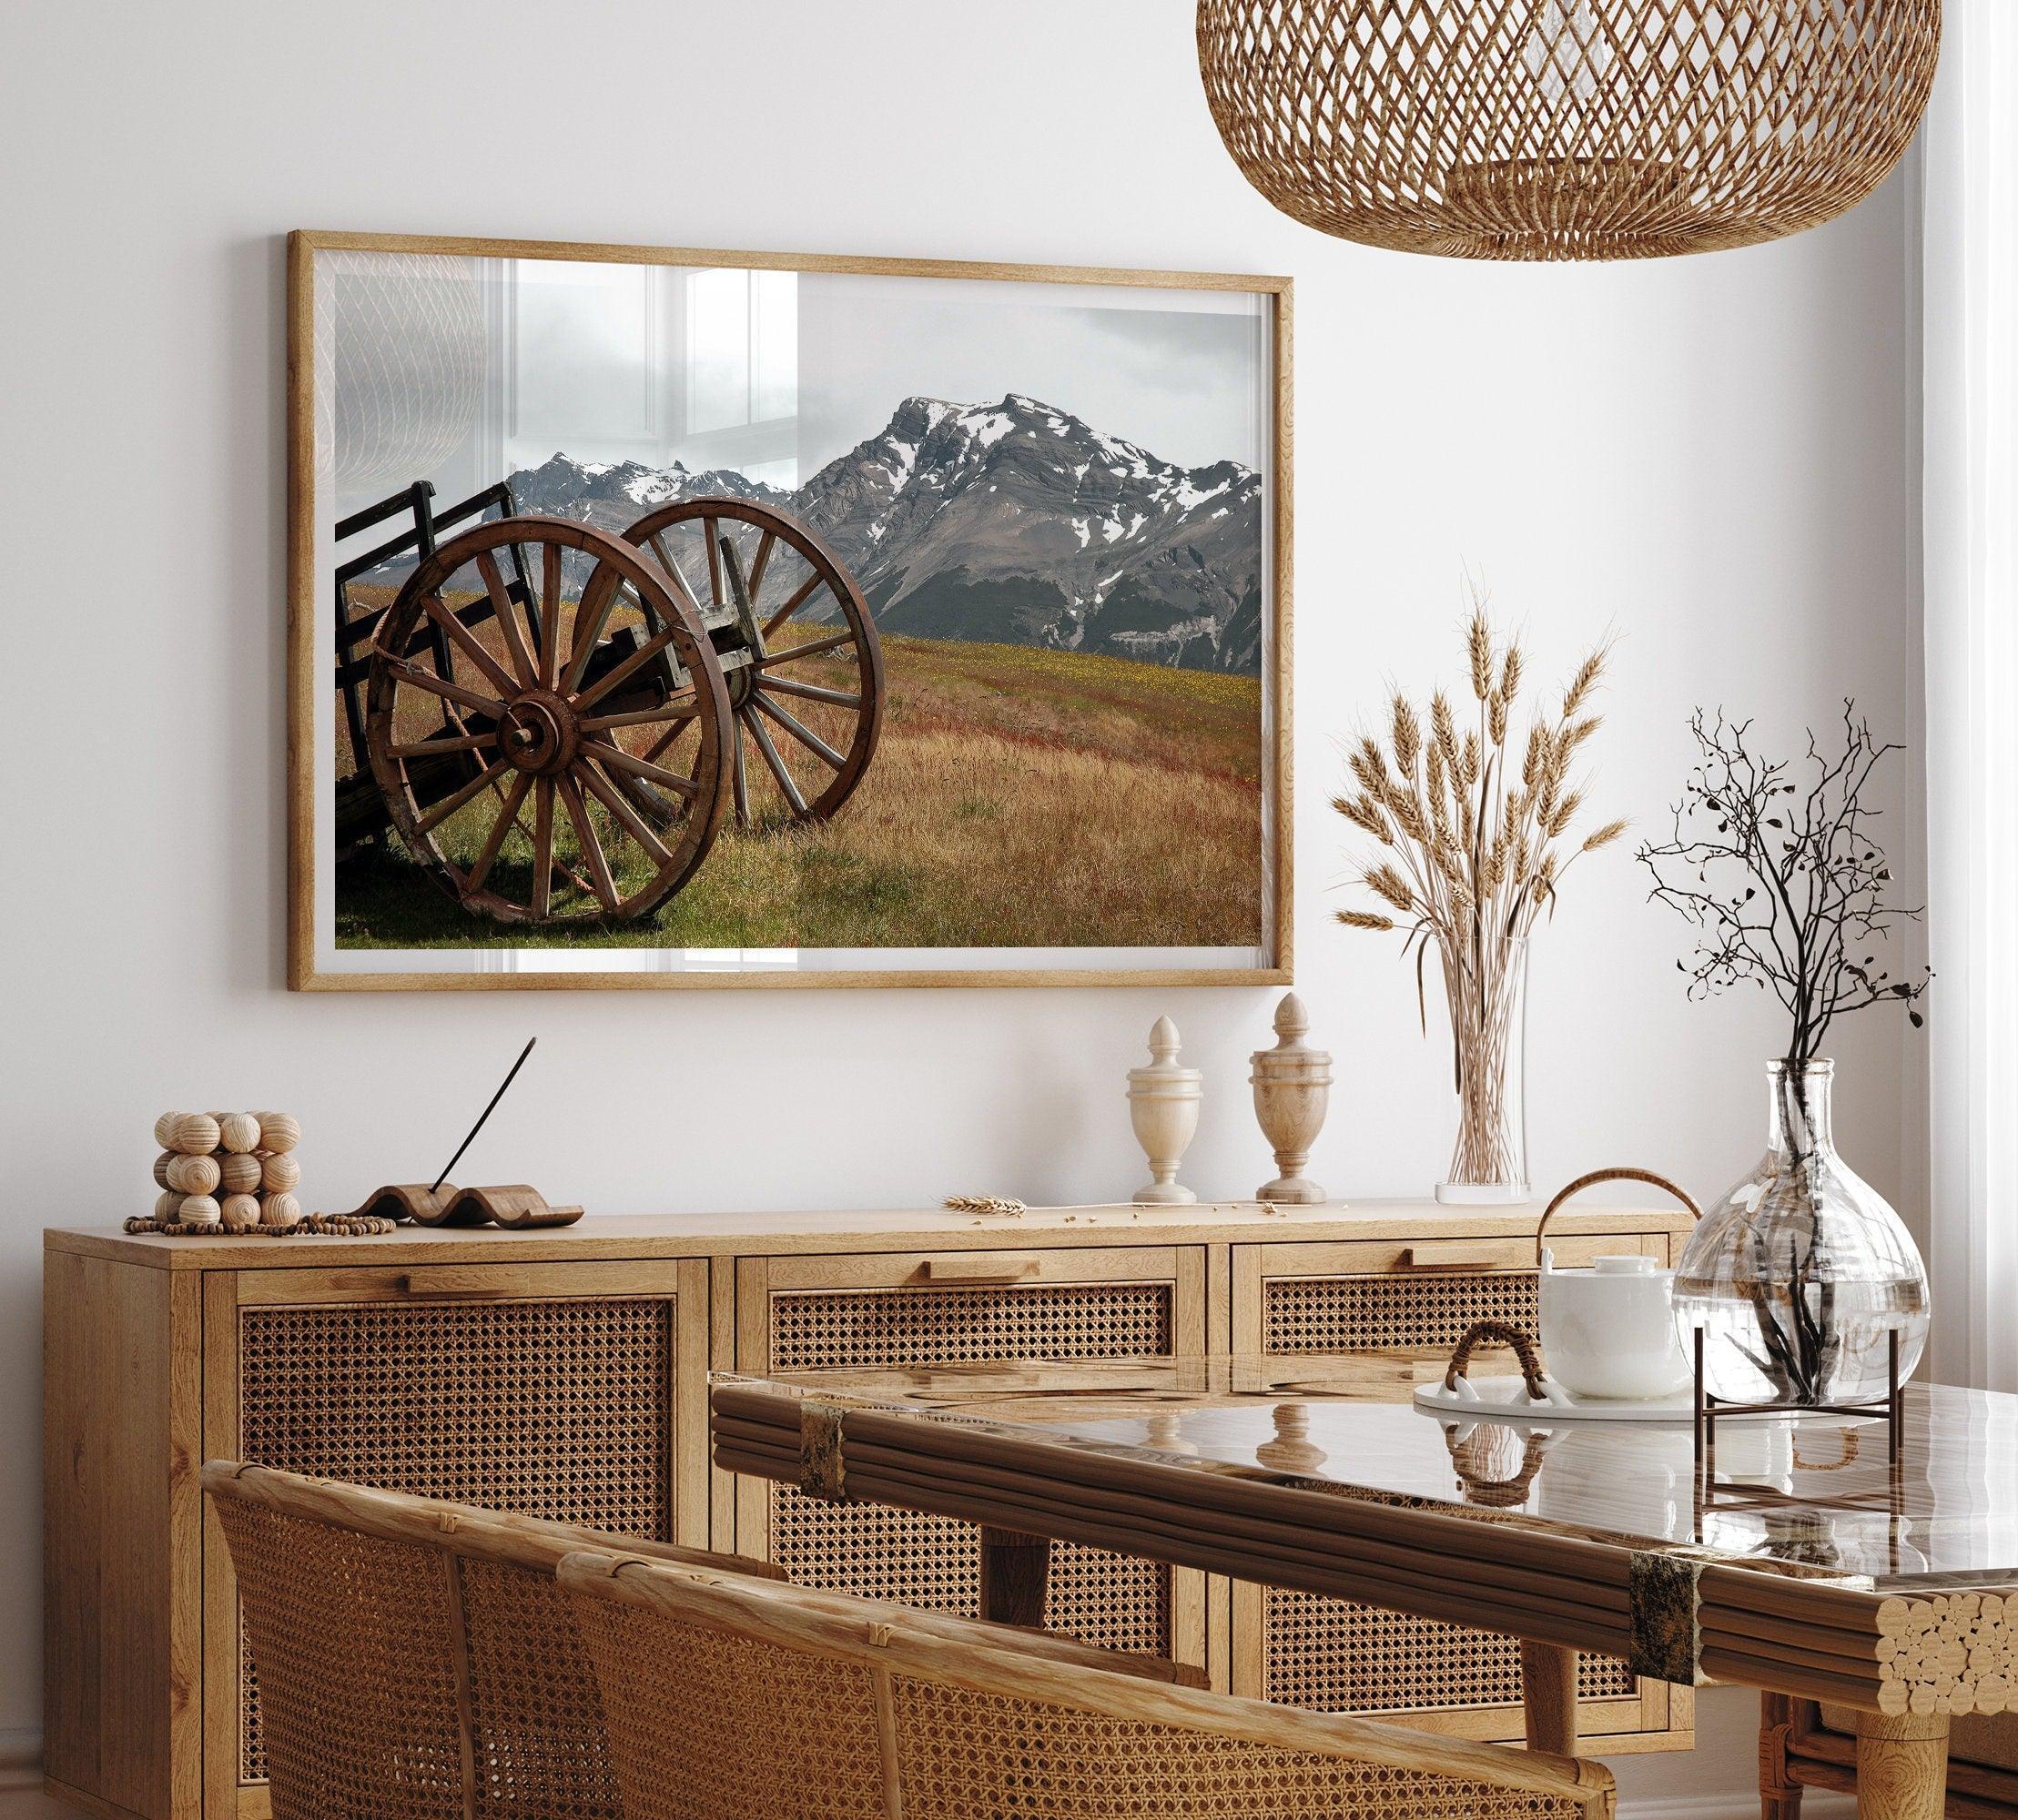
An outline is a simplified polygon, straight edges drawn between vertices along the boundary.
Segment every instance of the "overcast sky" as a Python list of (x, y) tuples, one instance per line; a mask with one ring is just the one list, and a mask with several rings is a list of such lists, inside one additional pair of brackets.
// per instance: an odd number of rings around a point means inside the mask
[[(993, 404), (1011, 391), (1029, 395), (1166, 460), (1194, 468), (1230, 459), (1260, 469), (1267, 444), (1269, 353), (1265, 298), (1256, 293), (819, 273), (753, 275), (567, 261), (479, 262), (364, 256), (330, 286), (340, 490), (383, 489), (424, 470), (448, 490), (488, 482), (475, 377), (492, 388), (492, 420), (504, 420), (504, 470), (538, 464), (559, 450), (586, 460), (736, 468), (789, 486), (881, 430), (903, 399), (923, 395), (963, 404)], [(499, 282), (511, 286), (500, 308), (481, 293)], [(704, 347), (720, 349), (708, 367), (691, 367)], [(510, 320), (502, 340), (485, 322)]]
[(1230, 458), (1258, 468), (1265, 443), (1264, 320), (1252, 294), (1177, 293), (952, 280), (887, 279), (812, 273), (799, 284), (799, 438), (802, 477), (883, 428), (898, 399), (922, 394), (964, 403), (996, 402), (1010, 390), (1029, 395), (1169, 460), (1194, 467)]

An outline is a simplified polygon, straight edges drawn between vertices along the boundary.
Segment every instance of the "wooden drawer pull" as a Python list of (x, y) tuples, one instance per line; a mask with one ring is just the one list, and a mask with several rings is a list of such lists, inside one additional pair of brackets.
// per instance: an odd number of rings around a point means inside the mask
[(431, 1282), (403, 1272), (392, 1279), (392, 1288), (399, 1295), (434, 1300), (499, 1299), (506, 1297), (512, 1292), (502, 1285)]
[(1006, 1257), (998, 1255), (971, 1258), (940, 1258), (925, 1259), (918, 1273), (928, 1282), (941, 1285), (1000, 1285), (1026, 1281), (1039, 1276), (1040, 1262), (1035, 1256)]
[(1508, 1269), (1504, 1259), (1488, 1251), (1467, 1252), (1458, 1249), (1441, 1249), (1425, 1256), (1419, 1255), (1415, 1247), (1403, 1249), (1396, 1260), (1396, 1269), (1421, 1272), (1471, 1272)]

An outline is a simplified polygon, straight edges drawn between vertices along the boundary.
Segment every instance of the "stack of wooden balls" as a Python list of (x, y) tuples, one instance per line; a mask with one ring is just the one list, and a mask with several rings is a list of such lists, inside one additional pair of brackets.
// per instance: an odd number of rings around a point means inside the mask
[(154, 1165), (154, 1180), (163, 1191), (154, 1208), (154, 1218), (163, 1226), (209, 1227), (241, 1232), (261, 1228), (284, 1232), (302, 1218), (295, 1192), (301, 1173), (295, 1152), (299, 1138), (299, 1121), (285, 1113), (169, 1113), (156, 1121), (153, 1134), (163, 1150)]

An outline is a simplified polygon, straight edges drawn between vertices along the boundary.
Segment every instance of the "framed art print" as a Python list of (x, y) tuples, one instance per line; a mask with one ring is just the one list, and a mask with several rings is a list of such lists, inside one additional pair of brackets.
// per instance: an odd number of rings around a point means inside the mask
[(1289, 280), (1280, 278), (300, 233), (290, 238), (290, 984), (309, 989), (1270, 982), (1289, 978)]

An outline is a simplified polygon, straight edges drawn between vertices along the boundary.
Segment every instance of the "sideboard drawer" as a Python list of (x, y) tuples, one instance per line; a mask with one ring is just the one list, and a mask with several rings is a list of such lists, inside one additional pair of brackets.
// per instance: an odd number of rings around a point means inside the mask
[[(1489, 1317), (1533, 1330), (1536, 1321), (1535, 1246), (1531, 1239), (1442, 1239), (1234, 1248), (1233, 1350), (1298, 1353), (1390, 1352), (1442, 1360), (1473, 1320)], [(1565, 1236), (1550, 1244), (1557, 1263), (1572, 1267), (1589, 1263), (1597, 1255), (1642, 1253), (1666, 1263), (1666, 1234)]]
[[(455, 1500), (632, 1535), (705, 1544), (705, 1391), (708, 1266), (679, 1264), (454, 1265), (381, 1269), (272, 1269), (218, 1276), (206, 1287), (204, 1452), (416, 1495)], [(206, 1608), (224, 1618), (218, 1643), (206, 1635), (207, 1669), (237, 1691), (208, 1713), (207, 1776), (235, 1774), (241, 1813), (263, 1811), (265, 1765), (257, 1684), (238, 1624), (228, 1556), (213, 1525), (206, 1529)]]
[[(1232, 1259), (1232, 1345), (1236, 1352), (1378, 1354), (1366, 1373), (1374, 1393), (1405, 1398), (1431, 1364), (1443, 1362), (1472, 1320), (1495, 1318), (1533, 1332), (1538, 1321), (1533, 1240), (1441, 1239), (1414, 1245), (1384, 1241), (1234, 1247)], [(1375, 1714), (1479, 1738), (1519, 1739), (1524, 1732), (1518, 1643), (1512, 1638), (1297, 1592), (1238, 1584), (1232, 1593), (1232, 1679), (1234, 1693), (1325, 1711)], [(1623, 1661), (1587, 1655), (1578, 1663), (1579, 1727), (1600, 1753), (1662, 1746), (1692, 1724), (1688, 1693), (1634, 1677)], [(1668, 1236), (1653, 1232), (1550, 1237), (1556, 1262), (1575, 1267), (1603, 1254), (1638, 1253), (1668, 1262)]]
[[(755, 1372), (854, 1365), (895, 1366), (985, 1360), (1113, 1358), (1199, 1354), (1204, 1350), (1204, 1258), (1201, 1248), (1136, 1247), (1110, 1249), (964, 1251), (738, 1260), (737, 1369)], [(773, 1482), (741, 1481), (735, 1498), (737, 1549), (775, 1561), (795, 1582), (970, 1615), (979, 1610), (979, 1539), (972, 1524), (881, 1506), (828, 1503)], [(1204, 1576), (1093, 1549), (1055, 1548), (1047, 1602), (1047, 1623), (1098, 1643), (1204, 1662)]]

